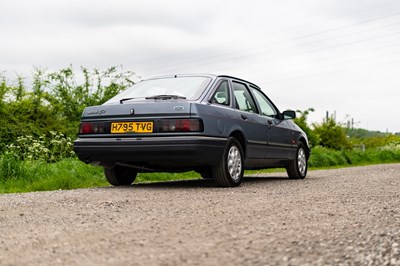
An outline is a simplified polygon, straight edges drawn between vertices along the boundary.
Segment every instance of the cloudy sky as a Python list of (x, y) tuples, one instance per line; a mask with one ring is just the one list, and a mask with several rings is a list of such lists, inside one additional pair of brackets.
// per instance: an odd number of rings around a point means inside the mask
[(217, 0), (187, 1), (182, 0), (154, 1), (122, 0), (106, 1), (84, 0), (0, 0), (0, 71), (11, 81), (16, 73), (29, 76), (35, 66), (55, 70), (72, 65), (77, 68), (81, 66), (104, 69), (113, 66), (121, 65), (127, 70), (133, 70), (143, 79), (158, 75), (188, 73), (212, 73), (233, 75), (256, 83), (282, 109), (304, 110), (312, 106), (316, 110), (310, 117), (311, 122), (321, 122), (326, 113), (335, 114), (338, 123), (353, 119), (356, 127), (379, 131), (400, 132), (399, 104), (400, 98), (400, 0), (284, 0), (278, 1), (256, 0)]

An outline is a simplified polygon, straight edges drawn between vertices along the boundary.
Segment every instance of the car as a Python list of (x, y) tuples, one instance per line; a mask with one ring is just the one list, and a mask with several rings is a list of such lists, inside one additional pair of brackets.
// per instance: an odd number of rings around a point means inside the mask
[(81, 161), (103, 167), (106, 178), (110, 184), (116, 186), (132, 184), (139, 172), (175, 172), (196, 171), (204, 178), (215, 180), (215, 184), (222, 187), (235, 187), (241, 184), (245, 169), (286, 168), (289, 179), (302, 179), (306, 178), (311, 150), (306, 134), (292, 121), (296, 116), (295, 111), (287, 110), (282, 113), (257, 85), (245, 80), (231, 76), (223, 75), (203, 74), (199, 75), (177, 75), (157, 77), (141, 81), (113, 97), (102, 105), (88, 107), (84, 109), (81, 119), (78, 137), (74, 142), (74, 150)]

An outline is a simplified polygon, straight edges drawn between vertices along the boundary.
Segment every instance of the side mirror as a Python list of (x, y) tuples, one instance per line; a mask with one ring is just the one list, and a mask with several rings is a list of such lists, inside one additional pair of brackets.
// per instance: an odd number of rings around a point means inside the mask
[(282, 113), (284, 121), (285, 120), (292, 119), (296, 118), (296, 112), (291, 110), (287, 110)]

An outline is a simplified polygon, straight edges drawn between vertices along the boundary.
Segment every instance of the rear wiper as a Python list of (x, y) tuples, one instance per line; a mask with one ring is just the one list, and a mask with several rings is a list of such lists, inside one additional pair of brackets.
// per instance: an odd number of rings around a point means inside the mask
[(124, 101), (132, 100), (133, 99), (137, 99), (137, 97), (131, 97), (129, 98), (124, 98), (119, 100), (120, 102), (121, 105)]
[(155, 96), (151, 96), (144, 98), (147, 99), (159, 99), (163, 100), (168, 99), (186, 99), (186, 97), (177, 95), (153, 95)]

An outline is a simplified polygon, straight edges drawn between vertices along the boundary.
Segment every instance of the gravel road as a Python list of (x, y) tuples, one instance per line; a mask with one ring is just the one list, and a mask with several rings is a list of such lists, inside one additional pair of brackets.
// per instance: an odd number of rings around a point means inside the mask
[(120, 188), (113, 187), (46, 192), (0, 195), (0, 265), (400, 265), (400, 164), (391, 164), (330, 170), (310, 171), (306, 180), (289, 180), (284, 173), (267, 174), (263, 176), (247, 177), (240, 188), (215, 188), (210, 180), (197, 180), (149, 184), (141, 184)]

